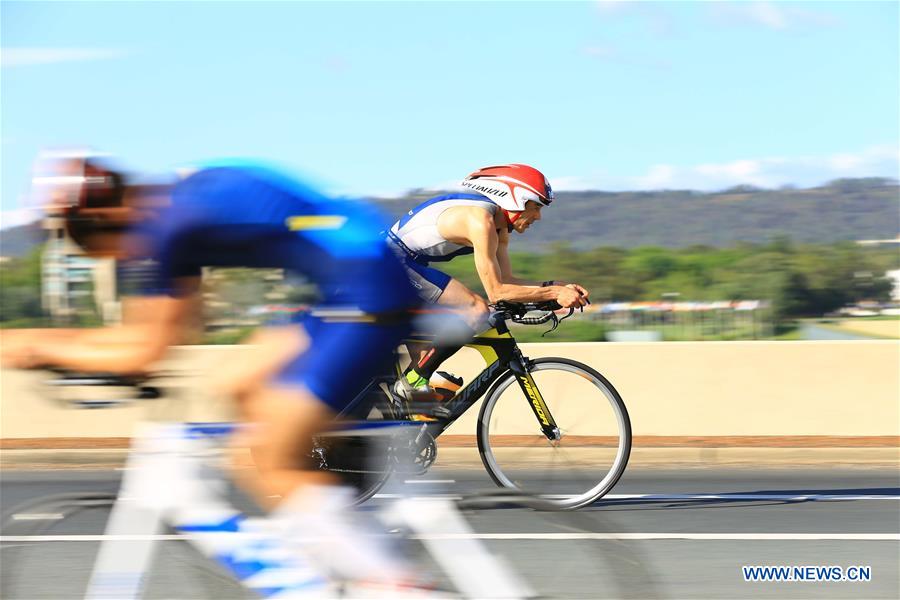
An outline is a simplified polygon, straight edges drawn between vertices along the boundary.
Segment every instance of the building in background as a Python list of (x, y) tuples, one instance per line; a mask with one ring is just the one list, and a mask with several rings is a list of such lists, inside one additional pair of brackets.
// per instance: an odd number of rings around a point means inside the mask
[(900, 302), (900, 269), (896, 269), (898, 270), (893, 270), (885, 272), (885, 276), (893, 282), (893, 287), (891, 293), (891, 297), (892, 301), (896, 302)]
[(92, 259), (84, 256), (80, 249), (66, 237), (62, 219), (48, 216), (42, 224), (48, 235), (42, 261), (41, 278), (42, 305), (55, 322), (72, 323), (82, 313), (89, 310), (106, 323), (118, 322), (120, 315), (120, 305), (117, 298), (116, 265), (113, 259)]

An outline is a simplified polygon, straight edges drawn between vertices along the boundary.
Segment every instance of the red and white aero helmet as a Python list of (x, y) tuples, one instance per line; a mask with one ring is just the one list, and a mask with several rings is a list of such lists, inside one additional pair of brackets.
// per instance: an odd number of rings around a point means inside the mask
[(541, 172), (530, 166), (522, 164), (509, 164), (505, 165), (484, 167), (470, 174), (462, 181), (462, 185), (489, 198), (506, 211), (511, 212), (520, 212), (524, 210), (526, 202), (531, 201), (537, 202), (544, 206), (548, 206), (553, 201), (554, 195), (548, 180)]

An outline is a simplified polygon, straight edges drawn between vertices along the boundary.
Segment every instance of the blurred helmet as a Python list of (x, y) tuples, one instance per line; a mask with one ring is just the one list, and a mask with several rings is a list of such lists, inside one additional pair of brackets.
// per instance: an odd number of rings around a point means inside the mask
[(524, 210), (526, 202), (533, 201), (545, 206), (549, 206), (555, 197), (548, 181), (542, 173), (533, 167), (522, 164), (509, 164), (505, 165), (484, 167), (470, 174), (462, 181), (462, 185), (487, 197), (508, 212), (520, 212)]
[(40, 155), (35, 163), (32, 179), (32, 198), (46, 211), (53, 214), (64, 214), (90, 208), (112, 208), (121, 206), (125, 187), (125, 179), (123, 174), (112, 168), (101, 155), (80, 151), (67, 151), (63, 152), (45, 152)]
[(73, 240), (81, 246), (88, 235), (98, 232), (110, 232), (123, 230), (121, 219), (113, 217), (109, 210), (123, 207), (126, 182), (123, 174), (110, 166), (102, 156), (84, 151), (65, 151), (61, 152), (43, 152), (35, 162), (32, 178), (32, 200), (49, 215), (60, 216), (64, 219), (66, 231)]

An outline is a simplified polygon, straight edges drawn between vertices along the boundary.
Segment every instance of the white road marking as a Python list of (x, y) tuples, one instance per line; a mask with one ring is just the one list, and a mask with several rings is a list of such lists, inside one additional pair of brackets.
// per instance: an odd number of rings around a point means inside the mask
[[(688, 532), (670, 533), (608, 533), (575, 532), (571, 533), (474, 533), (475, 539), (488, 540), (849, 540), (872, 541), (900, 541), (900, 534), (864, 533), (692, 533)], [(455, 539), (453, 534), (435, 536), (439, 539)]]
[[(782, 494), (727, 493), (723, 494), (608, 494), (600, 500), (613, 500), (636, 499), (666, 501), (689, 500), (769, 500), (790, 501), (813, 500), (900, 500), (900, 495), (879, 494), (859, 495), (833, 494)], [(559, 497), (571, 497), (561, 495)]]
[[(815, 501), (858, 500), (889, 500), (896, 501), (900, 500), (900, 495), (879, 494), (861, 495), (827, 494), (755, 494), (751, 493), (743, 494), (609, 494), (603, 497), (598, 503), (608, 500), (630, 500), (667, 501), (741, 500), (764, 501)], [(403, 494), (382, 493), (374, 495), (374, 498), (393, 499), (408, 497)], [(458, 495), (435, 495), (426, 497), (453, 500), (460, 500), (464, 496)], [(575, 496), (560, 494), (541, 496), (548, 498), (570, 498)], [(510, 498), (510, 503), (514, 503), (514, 499)]]
[[(768, 541), (807, 541), (830, 540), (871, 541), (900, 541), (900, 534), (890, 533), (700, 533), (690, 532), (664, 533), (567, 532), (563, 533), (485, 533), (443, 534), (411, 537), (415, 539), (428, 539), (529, 540), (691, 540), (706, 541), (726, 540), (747, 541), (751, 540)], [(88, 542), (111, 541), (176, 541), (189, 540), (192, 536), (180, 534), (130, 535), (100, 535), (64, 535), (0, 536), (0, 543), (19, 542)]]
[(444, 479), (428, 480), (424, 480), (413, 479), (409, 480), (405, 480), (404, 483), (411, 484), (445, 484), (454, 483), (457, 481), (449, 479), (443, 480)]
[(65, 518), (65, 515), (58, 513), (17, 513), (12, 516), (12, 520), (18, 521), (35, 520), (61, 520)]

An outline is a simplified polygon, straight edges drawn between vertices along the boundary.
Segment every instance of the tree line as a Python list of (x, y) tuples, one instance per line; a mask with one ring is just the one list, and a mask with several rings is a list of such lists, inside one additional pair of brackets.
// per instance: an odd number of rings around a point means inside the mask
[[(865, 247), (849, 242), (826, 244), (800, 244), (782, 236), (764, 244), (740, 243), (724, 248), (697, 245), (678, 249), (650, 246), (636, 248), (604, 247), (582, 250), (560, 242), (543, 252), (511, 252), (511, 260), (515, 276), (535, 281), (554, 279), (580, 283), (589, 289), (594, 302), (635, 301), (653, 301), (676, 298), (681, 301), (764, 300), (770, 303), (773, 319), (780, 324), (795, 318), (824, 315), (841, 307), (866, 300), (885, 302), (890, 299), (892, 283), (885, 275), (886, 271), (900, 268), (900, 255), (895, 247)], [(46, 324), (46, 316), (41, 305), (41, 245), (25, 256), (8, 260), (0, 265), (0, 325), (7, 327)], [(439, 266), (472, 289), (483, 292), (471, 255)], [(287, 301), (297, 302), (312, 301), (315, 293), (308, 288), (295, 286)], [(240, 270), (241, 288), (247, 288), (247, 278), (264, 278), (266, 274)], [(233, 298), (236, 304), (266, 304), (265, 298)], [(230, 277), (216, 277), (226, 287)]]
[[(612, 247), (578, 250), (565, 243), (558, 243), (549, 252), (513, 252), (510, 257), (516, 277), (542, 282), (550, 278), (578, 283), (588, 288), (594, 301), (656, 301), (675, 298), (682, 301), (745, 300), (765, 300), (771, 304), (773, 319), (779, 324), (795, 318), (824, 315), (841, 307), (866, 300), (889, 302), (892, 283), (885, 275), (886, 271), (900, 268), (900, 255), (895, 248), (866, 248), (850, 242), (827, 244), (797, 244), (786, 238), (777, 238), (766, 244), (739, 243), (725, 248), (694, 246), (678, 249), (649, 246), (631, 249)], [(463, 257), (445, 265), (447, 272), (475, 290), (483, 291), (471, 257)]]

